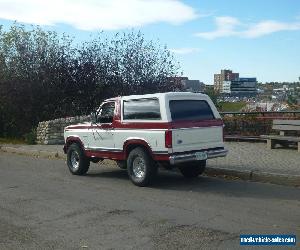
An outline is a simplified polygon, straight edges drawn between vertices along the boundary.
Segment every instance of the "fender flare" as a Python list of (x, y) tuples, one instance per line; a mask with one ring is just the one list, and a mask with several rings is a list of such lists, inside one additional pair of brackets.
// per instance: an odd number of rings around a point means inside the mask
[(129, 138), (124, 142), (123, 146), (123, 150), (125, 158), (127, 158), (128, 154), (128, 150), (129, 146), (134, 145), (140, 145), (146, 148), (152, 158), (153, 158), (153, 152), (151, 147), (148, 142), (143, 139), (139, 138)]
[(66, 138), (66, 140), (65, 144), (63, 148), (65, 154), (66, 154), (68, 149), (71, 144), (75, 142), (76, 143), (78, 143), (85, 153), (85, 150), (84, 145), (79, 136), (70, 136)]

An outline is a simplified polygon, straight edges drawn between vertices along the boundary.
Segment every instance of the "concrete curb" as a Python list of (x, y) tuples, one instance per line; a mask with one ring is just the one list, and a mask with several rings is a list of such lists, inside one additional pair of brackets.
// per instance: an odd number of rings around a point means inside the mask
[(244, 170), (238, 170), (221, 168), (207, 167), (205, 171), (205, 174), (209, 176), (213, 176), (213, 177), (217, 176), (233, 178), (237, 178), (250, 181), (268, 183), (283, 185), (290, 186), (300, 186), (300, 175), (292, 175), (275, 173), (265, 172), (256, 171)]
[(21, 155), (25, 155), (30, 156), (48, 158), (52, 158), (65, 159), (66, 157), (64, 153), (62, 152), (54, 152), (39, 150), (33, 150), (35, 149), (30, 150), (21, 148), (12, 147), (4, 146), (0, 146), (0, 151), (9, 153), (13, 153)]
[(245, 170), (243, 171), (231, 169), (219, 168), (209, 167), (207, 166), (205, 170), (205, 174), (209, 176), (216, 176), (231, 177), (238, 178), (244, 180), (250, 180), (251, 176), (251, 171)]
[[(300, 175), (292, 175), (273, 173), (256, 171), (246, 170), (239, 170), (223, 168), (207, 167), (205, 171), (205, 175), (216, 177), (230, 178), (239, 179), (250, 181), (268, 183), (283, 185), (290, 186), (300, 186)], [(52, 152), (40, 150), (26, 150), (21, 148), (4, 146), (0, 146), (0, 151), (5, 152), (37, 157), (50, 158), (62, 159), (66, 159), (66, 155), (62, 152)]]

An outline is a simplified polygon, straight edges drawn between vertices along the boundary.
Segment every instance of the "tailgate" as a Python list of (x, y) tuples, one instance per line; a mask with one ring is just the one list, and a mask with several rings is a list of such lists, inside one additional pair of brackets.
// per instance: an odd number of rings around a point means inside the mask
[(223, 140), (223, 126), (212, 126), (210, 127), (184, 128), (176, 129), (172, 130), (172, 135), (173, 153), (206, 149), (220, 147), (224, 147)]

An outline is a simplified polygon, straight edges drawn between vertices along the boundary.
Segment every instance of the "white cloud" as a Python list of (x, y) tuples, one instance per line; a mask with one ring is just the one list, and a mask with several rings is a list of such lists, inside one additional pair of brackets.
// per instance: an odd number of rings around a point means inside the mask
[(275, 21), (269, 20), (271, 21), (263, 21), (249, 27), (246, 31), (240, 33), (244, 37), (250, 38), (254, 38), (270, 34), (275, 32), (284, 31), (300, 30), (300, 22), (298, 23), (287, 23)]
[(201, 51), (200, 48), (171, 48), (173, 49), (168, 49), (172, 52), (176, 54), (183, 55), (194, 53), (197, 53)]
[(241, 22), (237, 19), (233, 17), (216, 17), (215, 20), (217, 28), (213, 31), (207, 32), (199, 32), (194, 35), (200, 37), (207, 39), (213, 39), (223, 37), (228, 37), (233, 36), (245, 38), (255, 38), (270, 34), (275, 32), (284, 31), (300, 30), (300, 22), (280, 22), (272, 20), (262, 21), (257, 23), (247, 24)]
[(175, 25), (183, 23), (197, 18), (196, 11), (191, 7), (178, 0), (88, 0), (0, 0), (0, 18), (4, 19), (13, 20), (20, 22), (43, 25), (53, 25), (61, 23), (67, 24), (73, 26), (78, 29), (87, 30), (113, 30), (125, 28), (140, 27), (151, 23), (164, 22)]
[(231, 36), (236, 34), (236, 30), (235, 32), (236, 27), (240, 25), (240, 24), (239, 20), (233, 17), (225, 16), (223, 17), (216, 17), (215, 21), (217, 27), (215, 31), (207, 32), (203, 32), (197, 33), (194, 35), (207, 39), (213, 39), (221, 37)]

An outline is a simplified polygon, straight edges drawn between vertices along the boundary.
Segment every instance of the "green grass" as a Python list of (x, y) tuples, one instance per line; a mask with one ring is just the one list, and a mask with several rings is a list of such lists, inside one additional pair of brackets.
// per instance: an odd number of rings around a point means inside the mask
[(25, 141), (21, 139), (17, 138), (0, 138), (0, 144), (25, 144)]
[(227, 112), (238, 112), (247, 105), (246, 104), (245, 102), (221, 102), (219, 103), (220, 107), (220, 111)]

